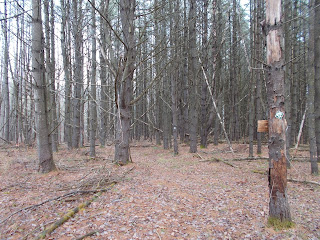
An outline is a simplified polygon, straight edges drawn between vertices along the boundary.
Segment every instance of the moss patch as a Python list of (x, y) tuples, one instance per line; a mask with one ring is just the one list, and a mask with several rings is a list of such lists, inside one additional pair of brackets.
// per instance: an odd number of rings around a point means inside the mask
[(271, 227), (275, 229), (276, 231), (281, 230), (283, 230), (293, 228), (295, 227), (295, 223), (291, 221), (287, 220), (281, 221), (281, 219), (273, 217), (269, 217), (267, 225), (267, 227)]

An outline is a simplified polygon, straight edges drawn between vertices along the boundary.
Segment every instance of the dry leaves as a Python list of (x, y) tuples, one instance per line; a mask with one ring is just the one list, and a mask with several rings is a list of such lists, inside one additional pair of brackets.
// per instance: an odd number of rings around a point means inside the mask
[[(113, 148), (97, 149), (99, 158), (90, 160), (84, 153), (88, 150), (70, 151), (62, 150), (54, 156), (60, 171), (42, 175), (36, 173), (34, 168), (35, 150), (11, 150), (9, 155), (0, 158), (0, 221), (6, 218), (11, 213), (20, 209), (66, 193), (74, 190), (95, 188), (104, 185), (110, 179), (117, 179), (135, 165), (135, 169), (127, 174), (124, 179), (108, 192), (104, 193), (94, 202), (52, 233), (48, 239), (74, 239), (95, 232), (85, 239), (288, 239), (320, 239), (320, 191), (319, 187), (296, 183), (288, 183), (288, 191), (293, 219), (297, 226), (293, 229), (278, 232), (265, 227), (268, 215), (268, 189), (266, 176), (252, 172), (252, 170), (265, 171), (268, 167), (267, 160), (243, 161), (231, 161), (237, 168), (229, 166), (222, 162), (203, 162), (196, 156), (188, 152), (188, 146), (180, 146), (180, 156), (174, 157), (172, 151), (163, 150), (161, 146), (156, 146), (146, 142), (135, 142), (131, 152), (134, 163), (124, 167), (114, 166), (110, 160), (113, 154)], [(77, 195), (55, 201), (51, 201), (39, 207), (16, 214), (0, 225), (0, 239), (31, 239), (47, 226), (80, 203), (92, 197), (91, 195)], [(198, 151), (203, 159), (216, 158), (227, 160), (248, 157), (248, 145), (240, 144), (234, 146), (236, 156), (232, 155), (225, 144)], [(320, 182), (320, 176), (310, 176), (309, 163), (303, 162), (294, 162), (288, 176), (296, 179)], [(298, 151), (299, 157), (305, 157), (308, 151)], [(267, 148), (264, 146), (262, 158), (267, 156)]]

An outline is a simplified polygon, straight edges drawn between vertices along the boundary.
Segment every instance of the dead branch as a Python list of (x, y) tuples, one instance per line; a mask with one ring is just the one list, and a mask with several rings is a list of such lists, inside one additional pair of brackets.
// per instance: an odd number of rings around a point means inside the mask
[(293, 179), (287, 179), (289, 182), (298, 183), (310, 184), (320, 186), (320, 183), (312, 181), (301, 180)]
[(117, 183), (118, 182), (114, 181), (110, 183), (109, 187), (105, 189), (87, 190), (79, 190), (67, 193), (60, 196), (49, 199), (46, 200), (38, 204), (33, 205), (20, 209), (15, 212), (14, 212), (4, 219), (0, 221), (0, 224), (2, 224), (13, 216), (23, 211), (24, 211), (36, 208), (45, 204), (52, 201), (58, 200), (75, 195), (80, 194), (90, 194), (94, 193), (105, 192), (111, 189), (113, 185)]
[(86, 238), (87, 237), (95, 235), (97, 232), (98, 234), (98, 230), (97, 230), (90, 232), (78, 238), (75, 239), (77, 240), (81, 240)]
[[(313, 181), (301, 180), (293, 179), (289, 179), (288, 177), (287, 181), (295, 183), (297, 183), (310, 184), (320, 186), (320, 183)], [(256, 170), (252, 170), (251, 172), (260, 174), (265, 175), (267, 175), (267, 172), (266, 171)]]
[(239, 158), (229, 159), (232, 161), (247, 161), (262, 160), (269, 160), (269, 158), (265, 157), (248, 157), (246, 158)]
[(60, 226), (62, 225), (77, 213), (81, 210), (87, 207), (94, 201), (103, 193), (101, 192), (100, 192), (92, 198), (90, 200), (83, 203), (82, 203), (73, 209), (68, 211), (65, 215), (50, 226), (47, 228), (39, 235), (35, 238), (36, 240), (43, 239), (47, 236), (46, 235), (50, 234), (56, 229)]
[(215, 161), (217, 162), (221, 162), (232, 167), (236, 168), (238, 167), (224, 160), (217, 158), (212, 158), (210, 159), (206, 159), (198, 161), (201, 162), (211, 162)]

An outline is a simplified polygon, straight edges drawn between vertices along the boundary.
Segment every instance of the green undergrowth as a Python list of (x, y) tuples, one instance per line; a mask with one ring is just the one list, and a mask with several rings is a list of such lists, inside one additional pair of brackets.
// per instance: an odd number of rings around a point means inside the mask
[(270, 217), (268, 218), (267, 227), (271, 227), (277, 231), (280, 230), (284, 230), (288, 229), (293, 228), (295, 227), (295, 223), (289, 220), (284, 220), (282, 221), (281, 219), (273, 217)]

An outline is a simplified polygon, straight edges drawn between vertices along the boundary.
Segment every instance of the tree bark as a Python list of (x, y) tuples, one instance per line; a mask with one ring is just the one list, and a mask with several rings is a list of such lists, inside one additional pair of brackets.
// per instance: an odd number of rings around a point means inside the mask
[[(208, 113), (208, 108), (207, 97), (208, 99), (207, 86), (206, 81), (202, 80), (201, 85), (201, 90), (200, 109), (201, 115), (200, 113), (201, 121), (200, 119), (201, 124), (200, 131), (200, 147), (205, 148), (207, 147), (207, 144), (208, 130), (209, 132), (208, 125), (212, 123), (207, 123)], [(202, 66), (205, 73), (207, 74), (208, 70), (208, 43), (207, 45), (208, 39), (208, 2), (207, 0), (203, 0), (203, 25), (202, 46), (202, 55), (203, 61), (202, 59), (203, 66)]]
[(319, 175), (317, 160), (317, 149), (315, 131), (315, 119), (314, 110), (315, 108), (314, 103), (315, 91), (314, 86), (314, 82), (315, 78), (314, 73), (315, 68), (314, 67), (314, 22), (315, 18), (314, 11), (314, 0), (309, 0), (309, 8), (310, 12), (309, 23), (309, 34), (308, 65), (307, 77), (308, 85), (308, 92), (307, 96), (308, 106), (308, 123), (309, 143), (309, 147), (311, 167), (311, 174)]
[[(91, 10), (92, 23), (91, 30), (92, 46), (91, 73), (91, 91), (90, 112), (90, 118), (91, 116), (90, 125), (90, 157), (95, 157), (96, 153), (95, 148), (96, 130), (97, 122), (96, 98), (96, 66), (97, 68), (96, 59), (96, 24), (95, 9), (93, 6)], [(95, 6), (95, 0), (92, 0), (92, 5)]]
[(179, 64), (178, 57), (178, 51), (177, 47), (178, 43), (178, 37), (179, 13), (179, 6), (178, 2), (175, 2), (174, 9), (173, 13), (175, 13), (175, 17), (173, 25), (172, 23), (173, 19), (171, 18), (170, 22), (171, 28), (170, 35), (171, 39), (172, 55), (174, 59), (173, 64), (173, 70), (171, 76), (171, 94), (172, 106), (171, 104), (172, 111), (173, 141), (174, 155), (178, 155), (179, 152), (178, 147), (178, 116), (177, 93), (178, 71), (175, 70), (178, 69)]
[(34, 80), (35, 94), (36, 118), (37, 141), (38, 161), (38, 171), (44, 173), (49, 172), (56, 169), (53, 159), (52, 152), (51, 143), (49, 134), (48, 121), (47, 101), (46, 90), (45, 74), (44, 63), (44, 47), (42, 27), (41, 12), (41, 0), (32, 0), (32, 68), (32, 75)]
[(266, 0), (266, 20), (264, 28), (267, 35), (267, 62), (268, 66), (267, 73), (267, 90), (269, 110), (269, 165), (269, 174), (268, 174), (270, 198), (269, 207), (269, 213), (270, 217), (279, 218), (281, 221), (286, 220), (291, 220), (290, 210), (287, 198), (287, 177), (286, 154), (285, 148), (286, 144), (286, 138), (285, 134), (286, 128), (285, 112), (284, 81), (284, 51), (282, 31), (281, 0)]
[(1, 114), (3, 119), (4, 131), (3, 136), (6, 141), (10, 140), (9, 128), (10, 130), (10, 109), (9, 88), (9, 49), (8, 36), (7, 15), (7, 3), (8, 2), (4, 1), (4, 8), (5, 16), (3, 24), (4, 42), (4, 66), (3, 87), (3, 105), (2, 114)]
[(63, 68), (65, 84), (65, 92), (64, 101), (65, 99), (64, 108), (64, 141), (66, 141), (69, 149), (70, 148), (72, 147), (71, 134), (72, 136), (71, 119), (71, 99), (70, 101), (71, 94), (70, 71), (70, 62), (69, 55), (67, 47), (67, 40), (66, 36), (67, 28), (67, 10), (69, 7), (65, 2), (65, 0), (60, 0), (61, 12), (61, 19), (62, 17), (61, 24), (61, 48), (63, 64)]
[(136, 5), (135, 0), (120, 0), (120, 15), (122, 27), (123, 39), (125, 46), (124, 45), (125, 50), (124, 54), (123, 65), (122, 67), (123, 71), (121, 79), (117, 83), (117, 89), (115, 89), (117, 92), (117, 125), (116, 130), (115, 153), (115, 162), (120, 165), (126, 165), (130, 160), (129, 143), (130, 135), (130, 131), (131, 109), (130, 103), (132, 96), (132, 81), (135, 68), (134, 64), (135, 62), (135, 55), (134, 22), (135, 16), (134, 14)]
[(52, 127), (52, 148), (54, 152), (57, 152), (59, 143), (58, 138), (58, 116), (57, 112), (56, 93), (56, 83), (55, 78), (56, 80), (55, 67), (55, 30), (54, 32), (55, 27), (54, 22), (55, 22), (54, 17), (54, 0), (51, 0), (50, 11), (50, 31), (51, 49), (50, 47), (51, 53), (50, 65), (51, 77), (50, 82), (51, 90), (50, 88), (51, 94), (51, 99)]
[(189, 120), (190, 142), (190, 152), (193, 153), (197, 152), (197, 146), (198, 110), (198, 95), (197, 97), (198, 92), (198, 88), (197, 83), (198, 85), (197, 77), (198, 79), (198, 73), (196, 37), (196, 0), (189, 0), (190, 7), (189, 14)]
[(315, 0), (315, 10), (314, 17), (315, 15), (314, 30), (314, 59), (315, 77), (314, 81), (315, 87), (315, 97), (314, 101), (315, 105), (315, 133), (316, 137), (317, 153), (317, 159), (319, 163), (320, 161), (320, 103), (320, 51), (320, 9), (319, 4), (320, 6), (320, 0)]
[(75, 86), (74, 87), (73, 111), (73, 121), (72, 144), (72, 148), (79, 148), (81, 131), (81, 99), (82, 95), (83, 73), (83, 53), (82, 55), (83, 47), (82, 22), (82, 8), (81, 10), (82, 1), (73, 0), (73, 12), (74, 16), (73, 25), (73, 33), (75, 48), (74, 52), (75, 56), (74, 79)]

